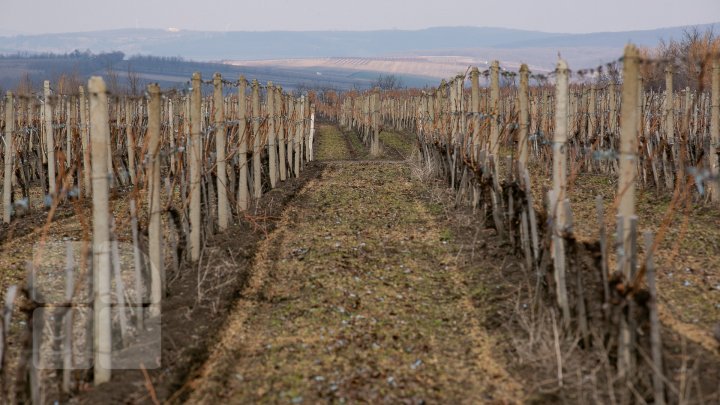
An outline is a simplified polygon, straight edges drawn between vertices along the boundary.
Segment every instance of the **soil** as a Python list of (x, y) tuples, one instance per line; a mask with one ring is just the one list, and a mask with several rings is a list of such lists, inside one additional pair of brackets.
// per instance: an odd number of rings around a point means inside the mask
[[(161, 369), (142, 371), (114, 371), (112, 381), (94, 388), (88, 385), (71, 402), (84, 403), (267, 403), (369, 402), (378, 403), (548, 403), (609, 402), (623, 395), (606, 388), (607, 352), (581, 350), (576, 336), (552, 333), (556, 315), (547, 296), (536, 297), (535, 275), (524, 269), (521, 256), (470, 208), (456, 207), (454, 194), (417, 165), (413, 136), (390, 131), (381, 132), (382, 156), (372, 159), (357, 135), (331, 125), (318, 125), (316, 162), (308, 165), (300, 178), (288, 180), (266, 195), (227, 231), (209, 238), (199, 265), (183, 264), (168, 287), (168, 297), (163, 301)], [(681, 332), (682, 322), (663, 333), (669, 379), (691, 397), (700, 392), (707, 403), (720, 400), (716, 383), (720, 377), (720, 358), (709, 348), (688, 337), (698, 329)], [(701, 287), (705, 291), (699, 308), (688, 307), (704, 334), (715, 315), (702, 312), (715, 295), (708, 287), (718, 275), (709, 268)], [(50, 233), (55, 239), (81, 232), (70, 208), (61, 212)], [(684, 303), (672, 288), (665, 294), (670, 265), (660, 253), (659, 288), (666, 302)], [(31, 238), (44, 217), (32, 214), (14, 224), (16, 234)], [(591, 205), (573, 201), (576, 222), (591, 230), (594, 198)], [(597, 184), (584, 179), (576, 183), (586, 196), (595, 196)], [(563, 383), (559, 384), (555, 341), (562, 354)], [(20, 245), (3, 243), (4, 251), (19, 251)], [(712, 266), (719, 254), (713, 254), (703, 265)], [(665, 316), (663, 323), (672, 325), (678, 318)], [(7, 281), (20, 280), (21, 267)], [(535, 307), (536, 299), (549, 305)], [(612, 186), (602, 185), (608, 196)]]
[[(481, 328), (464, 275), (458, 269), (453, 240), (440, 207), (430, 201), (423, 179), (413, 175), (408, 161), (329, 162), (320, 179), (310, 182), (286, 210), (275, 233), (260, 246), (249, 287), (234, 310), (219, 345), (184, 393), (175, 398), (193, 403), (306, 403), (329, 402), (413, 403), (460, 403), (507, 402), (523, 396), (521, 384), (512, 378), (495, 356), (496, 341)], [(339, 137), (337, 130), (322, 131), (323, 136)], [(324, 145), (343, 145), (340, 139)]]
[(161, 368), (147, 371), (147, 378), (141, 370), (130, 370), (114, 371), (111, 382), (90, 389), (74, 399), (74, 403), (149, 403), (152, 397), (146, 385), (149, 380), (156, 397), (161, 400), (166, 399), (179, 389), (192, 371), (207, 358), (210, 349), (218, 344), (218, 333), (225, 327), (227, 318), (233, 305), (247, 285), (250, 269), (259, 244), (271, 235), (285, 206), (291, 201), (307, 182), (318, 177), (323, 169), (323, 164), (311, 163), (306, 166), (300, 177), (283, 182), (281, 186), (267, 193), (249, 209), (247, 214), (225, 232), (209, 239), (198, 264), (181, 266), (179, 278), (169, 285), (169, 292), (163, 302), (162, 315), (162, 351)]

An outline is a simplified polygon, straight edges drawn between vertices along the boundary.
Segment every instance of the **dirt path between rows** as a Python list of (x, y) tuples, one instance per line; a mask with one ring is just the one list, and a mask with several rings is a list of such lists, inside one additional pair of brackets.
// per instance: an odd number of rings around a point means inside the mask
[[(192, 403), (258, 403), (377, 402), (406, 403), (481, 403), (522, 399), (522, 390), (493, 355), (493, 340), (480, 325), (463, 273), (456, 265), (457, 248), (442, 230), (441, 218), (424, 196), (423, 185), (411, 173), (408, 162), (364, 162), (340, 161), (328, 163), (319, 179), (311, 181), (286, 209), (275, 231), (260, 245), (247, 288), (236, 306), (209, 360), (174, 398)], [(325, 144), (340, 148), (344, 143), (325, 140)], [(336, 151), (333, 156), (340, 158), (343, 151)], [(342, 136), (336, 131), (328, 136)]]

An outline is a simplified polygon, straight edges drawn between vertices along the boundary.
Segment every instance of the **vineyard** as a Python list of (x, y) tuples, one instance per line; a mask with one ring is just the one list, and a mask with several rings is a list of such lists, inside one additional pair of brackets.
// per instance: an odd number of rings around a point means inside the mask
[[(45, 81), (41, 92), (8, 93), (0, 110), (2, 134), (3, 217), (0, 239), (4, 316), (0, 324), (0, 397), (3, 403), (256, 403), (376, 402), (407, 403), (714, 403), (720, 400), (720, 57), (710, 52), (698, 66), (700, 80), (679, 89), (672, 83), (684, 60), (651, 58), (629, 44), (620, 60), (594, 69), (572, 71), (562, 59), (551, 74), (504, 70), (496, 61), (485, 72), (473, 67), (434, 88), (287, 94), (280, 86), (194, 74), (182, 88), (164, 89), (150, 83), (143, 95), (111, 94), (103, 78), (92, 77), (85, 87)], [(648, 72), (664, 74), (663, 90), (648, 81)]]

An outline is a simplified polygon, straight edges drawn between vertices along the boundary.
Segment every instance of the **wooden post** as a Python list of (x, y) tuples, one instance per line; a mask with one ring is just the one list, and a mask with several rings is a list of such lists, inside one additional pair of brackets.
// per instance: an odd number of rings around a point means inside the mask
[(567, 153), (568, 121), (569, 108), (568, 103), (569, 94), (568, 89), (568, 67), (566, 62), (562, 59), (557, 63), (556, 90), (555, 131), (553, 145), (553, 189), (549, 203), (550, 213), (554, 219), (555, 229), (553, 233), (554, 259), (554, 273), (557, 289), (557, 300), (563, 314), (564, 325), (569, 325), (570, 319), (570, 313), (567, 293), (565, 269), (564, 233), (567, 224), (566, 211), (560, 208), (567, 197)]
[(96, 385), (109, 381), (111, 374), (112, 330), (111, 319), (111, 299), (110, 292), (111, 288), (109, 202), (109, 182), (107, 144), (110, 140), (107, 93), (105, 83), (101, 77), (91, 77), (88, 83), (88, 89), (90, 93), (90, 103), (92, 171), (93, 219), (93, 253), (94, 257), (93, 270), (94, 310), (94, 381)]
[(238, 212), (247, 210), (249, 201), (248, 178), (247, 145), (248, 132), (247, 123), (247, 103), (246, 96), (247, 82), (244, 76), (240, 76), (239, 80), (238, 93), (239, 146), (239, 182), (237, 206)]
[(8, 91), (6, 95), (5, 106), (5, 133), (4, 168), (3, 199), (3, 219), (4, 223), (10, 223), (12, 214), (12, 183), (13, 173), (14, 147), (13, 142), (15, 126), (13, 99), (13, 93)]
[(201, 196), (200, 181), (201, 176), (200, 173), (202, 154), (201, 140), (201, 105), (202, 101), (201, 88), (201, 75), (198, 71), (192, 74), (192, 89), (190, 99), (190, 115), (191, 126), (189, 155), (190, 159), (190, 227), (191, 253), (191, 260), (195, 261), (199, 260), (201, 244), (201, 229), (202, 225), (201, 221), (200, 200)]
[(720, 175), (720, 157), (718, 154), (720, 151), (720, 57), (716, 55), (713, 59), (712, 75), (711, 114), (711, 122), (710, 135), (711, 139), (710, 146), (710, 154), (709, 152), (711, 173), (715, 177), (715, 181), (712, 187), (712, 200), (715, 205), (720, 205), (720, 179), (716, 178)]
[(270, 185), (273, 190), (276, 186), (277, 180), (277, 153), (276, 136), (277, 138), (275, 122), (276, 118), (275, 105), (275, 99), (274, 95), (275, 89), (272, 82), (268, 82), (267, 87), (267, 95), (266, 97), (267, 101), (268, 119), (268, 153), (269, 167)]
[(518, 140), (518, 174), (522, 173), (522, 170), (527, 167), (529, 147), (528, 139), (529, 123), (528, 92), (529, 70), (527, 64), (522, 64), (520, 70), (520, 79), (519, 98), (520, 110)]
[(161, 188), (160, 177), (160, 140), (161, 118), (161, 98), (160, 89), (157, 84), (150, 84), (147, 89), (150, 96), (148, 108), (148, 152), (150, 157), (146, 177), (148, 182), (149, 248), (151, 283), (150, 289), (151, 297), (149, 312), (150, 316), (156, 316), (160, 315), (163, 286), (161, 273), (164, 269), (162, 251), (162, 233), (160, 192)]
[(44, 106), (46, 138), (47, 159), (48, 165), (48, 193), (53, 197), (56, 193), (55, 154), (54, 149), (53, 110), (51, 100), (50, 82), (46, 80), (44, 83)]
[(217, 182), (218, 214), (218, 225), (220, 231), (225, 231), (229, 223), (229, 204), (227, 194), (227, 173), (226, 150), (226, 133), (225, 124), (224, 101), (222, 89), (222, 77), (219, 73), (215, 73), (213, 80), (214, 88), (215, 130), (216, 152)]
[[(637, 108), (638, 100), (638, 59), (639, 55), (636, 46), (628, 45), (625, 49), (623, 64), (623, 72), (624, 82), (622, 88), (620, 158), (620, 175), (618, 185), (618, 196), (619, 200), (618, 215), (624, 219), (623, 233), (624, 249), (626, 253), (630, 252), (629, 240), (631, 219), (635, 214), (635, 185), (637, 173), (637, 130), (638, 112)], [(625, 255), (625, 262), (622, 266), (623, 274), (628, 278), (631, 274), (629, 263), (629, 255)]]
[(262, 197), (261, 166), (261, 156), (262, 150), (260, 130), (260, 109), (259, 88), (259, 84), (257, 80), (253, 80), (252, 85), (252, 122), (253, 136), (254, 140), (253, 145), (253, 178), (254, 182), (253, 195), (256, 200)]

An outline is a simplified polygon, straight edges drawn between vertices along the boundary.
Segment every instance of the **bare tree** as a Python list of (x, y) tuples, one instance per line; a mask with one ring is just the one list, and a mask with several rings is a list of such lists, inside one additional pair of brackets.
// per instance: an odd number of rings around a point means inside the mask
[(117, 72), (113, 69), (112, 65), (108, 65), (106, 71), (106, 79), (108, 91), (112, 94), (118, 94), (120, 89), (119, 84), (118, 76)]
[(372, 88), (378, 88), (382, 90), (392, 90), (401, 89), (405, 87), (405, 86), (401, 78), (395, 75), (388, 75), (380, 74), (378, 77), (371, 85)]
[(138, 95), (141, 88), (141, 83), (140, 74), (132, 69), (131, 63), (128, 63), (127, 71), (127, 75), (128, 89), (130, 94), (134, 96)]
[(687, 87), (696, 88), (709, 85), (710, 75), (711, 56), (720, 50), (720, 39), (711, 28), (703, 32), (696, 27), (692, 27), (685, 30), (681, 39), (677, 40), (672, 39), (668, 42), (662, 41), (656, 49), (646, 49), (642, 50), (642, 56), (649, 59), (658, 59), (663, 63), (646, 63), (641, 66), (641, 72), (648, 88), (665, 89), (664, 71), (668, 64), (672, 66), (674, 73), (673, 83), (676, 90)]
[(30, 75), (28, 72), (23, 72), (22, 76), (17, 85), (16, 92), (19, 95), (24, 95), (26, 96), (31, 94), (34, 87), (34, 84)]

